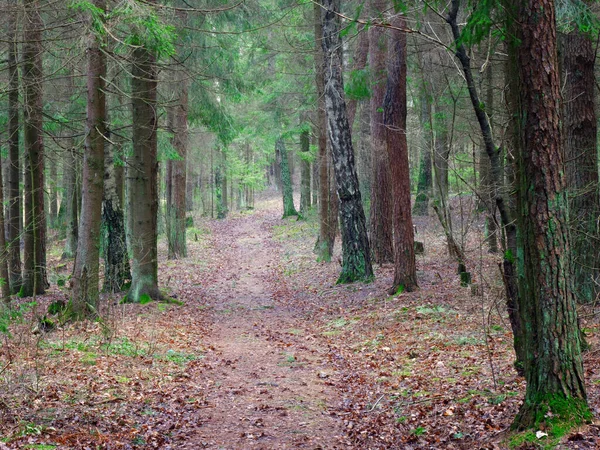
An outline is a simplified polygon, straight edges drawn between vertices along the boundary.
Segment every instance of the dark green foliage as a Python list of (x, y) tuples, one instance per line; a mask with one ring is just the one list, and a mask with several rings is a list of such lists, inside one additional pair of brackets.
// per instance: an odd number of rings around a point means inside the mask
[(346, 95), (349, 100), (361, 100), (370, 98), (371, 94), (371, 83), (370, 79), (371, 75), (368, 66), (363, 69), (350, 71), (348, 82), (345, 85), (345, 91)]

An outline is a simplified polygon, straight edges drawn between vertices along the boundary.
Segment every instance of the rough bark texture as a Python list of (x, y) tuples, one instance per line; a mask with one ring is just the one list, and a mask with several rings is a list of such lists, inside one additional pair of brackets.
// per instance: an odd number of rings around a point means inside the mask
[(167, 219), (169, 223), (168, 230), (168, 259), (175, 259), (187, 256), (186, 235), (186, 187), (187, 181), (186, 176), (188, 133), (188, 82), (184, 78), (177, 82), (178, 96), (172, 113), (173, 119), (172, 127), (173, 137), (172, 143), (180, 159), (171, 162), (172, 171), (170, 179), (171, 183), (171, 189), (167, 194), (170, 199)]
[(128, 209), (130, 228), (130, 239), (132, 254), (132, 284), (127, 296), (127, 301), (136, 302), (162, 298), (158, 288), (157, 271), (157, 228), (158, 194), (157, 184), (158, 168), (157, 155), (156, 74), (154, 58), (144, 47), (134, 49), (133, 56), (132, 79), (132, 105), (134, 121), (133, 126), (133, 153), (130, 159), (127, 172), (128, 194)]
[(122, 291), (125, 283), (131, 279), (131, 275), (127, 247), (124, 213), (122, 208), (123, 199), (118, 185), (123, 183), (122, 176), (117, 173), (122, 172), (122, 166), (115, 165), (114, 149), (112, 145), (107, 145), (105, 149), (104, 170), (104, 194), (102, 208), (102, 229), (104, 233), (104, 255), (105, 273), (103, 291), (112, 293)]
[(24, 241), (24, 271), (23, 282), (20, 292), (21, 297), (28, 297), (37, 294), (44, 294), (46, 287), (46, 224), (44, 206), (44, 150), (42, 128), (43, 130), (42, 69), (42, 31), (43, 25), (39, 11), (39, 2), (35, 0), (25, 0), (25, 21), (23, 55), (24, 131), (24, 142), (26, 162), (24, 174), (25, 216)]
[(288, 161), (288, 155), (283, 141), (280, 137), (276, 142), (275, 146), (277, 162), (280, 168), (282, 190), (283, 208), (283, 218), (291, 216), (297, 216), (298, 214), (295, 208), (293, 198), (293, 192), (292, 183)]
[(341, 46), (338, 24), (336, 20), (337, 6), (334, 0), (327, 0), (322, 4), (325, 10), (323, 16), (323, 49), (325, 64), (325, 97), (328, 128), (328, 134), (331, 145), (340, 209), (343, 259), (342, 270), (337, 283), (351, 282), (358, 280), (370, 280), (373, 276), (365, 219), (355, 166), (351, 135), (347, 117), (344, 96), (341, 61), (338, 50)]
[[(406, 136), (407, 97), (406, 90), (406, 34), (397, 30), (392, 30), (389, 43), (387, 88), (384, 100), (384, 119), (386, 130), (386, 146), (391, 168), (393, 199), (393, 208), (394, 278), (393, 284), (389, 292), (393, 295), (400, 291), (412, 291), (418, 288), (416, 273), (416, 266), (414, 248), (414, 231), (411, 213), (410, 173), (409, 168), (408, 148)], [(399, 29), (406, 28), (406, 22), (402, 16), (395, 16), (391, 22), (392, 26)]]
[(315, 250), (318, 260), (327, 262), (331, 260), (333, 252), (334, 240), (331, 238), (335, 236), (331, 231), (330, 214), (330, 192), (329, 159), (327, 149), (327, 121), (325, 108), (324, 83), (325, 76), (324, 55), (322, 46), (323, 36), (322, 18), (323, 12), (322, 6), (315, 2), (314, 4), (315, 36), (315, 72), (318, 104), (316, 125), (315, 126), (318, 143), (319, 197), (319, 237), (315, 245)]
[[(383, 28), (377, 26), (369, 28), (369, 63), (372, 81), (370, 105), (371, 109), (371, 121), (372, 179), (370, 199), (370, 210), (369, 219), (370, 241), (374, 261), (380, 264), (394, 261), (392, 227), (393, 204), (392, 193), (392, 184), (390, 172), (390, 164), (386, 150), (386, 132), (383, 117), (383, 104), (386, 88), (386, 71), (387, 39)], [(383, 11), (384, 5), (375, 5), (380, 7)]]
[(306, 214), (309, 210), (311, 206), (311, 164), (308, 158), (310, 151), (309, 130), (304, 130), (300, 136), (301, 158), (302, 156), (301, 165), (301, 187), (300, 210), (300, 214)]
[(568, 34), (560, 36), (564, 92), (562, 121), (566, 179), (569, 200), (571, 243), (571, 251), (574, 274), (574, 287), (578, 302), (592, 302), (599, 292), (600, 256), (598, 250), (600, 243), (597, 220), (600, 215), (600, 199), (598, 187), (597, 124), (594, 100), (594, 74), (595, 52), (591, 38), (578, 31), (574, 31)]
[[(96, 313), (99, 290), (99, 265), (100, 231), (104, 178), (104, 152), (106, 132), (106, 101), (105, 94), (106, 58), (101, 47), (101, 40), (92, 33), (89, 37), (89, 42), (87, 50), (88, 65), (87, 74), (87, 114), (85, 148), (83, 165), (81, 218), (79, 224), (77, 252), (73, 271), (72, 284), (72, 310), (75, 316), (82, 318)], [(103, 11), (106, 7), (106, 0), (94, 0), (94, 6)]]
[(524, 401), (513, 426), (520, 429), (534, 427), (548, 420), (549, 410), (559, 420), (574, 424), (589, 416), (587, 404), (576, 307), (573, 293), (567, 227), (567, 209), (568, 203), (563, 172), (559, 111), (560, 89), (557, 54), (554, 1), (549, 0), (530, 0), (520, 2), (519, 13), (518, 56), (521, 91), (521, 135), (524, 150), (518, 156), (518, 220), (520, 247), (522, 251), (519, 255), (519, 282), (521, 298), (520, 310), (525, 335), (526, 357), (524, 365), (527, 387)]
[(22, 280), (21, 273), (20, 238), (20, 231), (22, 219), (21, 210), (20, 181), (20, 171), (21, 167), (19, 151), (20, 141), (19, 131), (20, 127), (19, 112), (19, 83), (17, 29), (17, 4), (13, 2), (11, 11), (9, 12), (8, 61), (9, 90), (8, 97), (9, 104), (8, 111), (8, 161), (9, 165), (8, 176), (7, 209), (8, 213), (7, 224), (7, 237), (9, 252), (9, 276), (12, 293), (17, 293), (20, 288)]

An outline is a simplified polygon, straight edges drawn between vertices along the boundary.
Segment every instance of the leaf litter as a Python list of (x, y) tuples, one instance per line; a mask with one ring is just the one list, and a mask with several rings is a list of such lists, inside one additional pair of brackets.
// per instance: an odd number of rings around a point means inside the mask
[[(203, 230), (198, 240), (190, 238), (187, 259), (166, 261), (166, 244), (159, 240), (159, 283), (179, 303), (119, 304), (120, 297), (104, 295), (100, 321), (61, 325), (51, 332), (33, 331), (50, 302), (68, 299), (68, 290), (56, 287), (23, 310), (23, 316), (12, 323), (0, 346), (0, 448), (179, 449), (217, 448), (238, 449), (419, 449), (508, 448), (511, 444), (508, 429), (522, 399), (525, 383), (513, 369), (512, 333), (504, 312), (497, 257), (481, 252), (476, 228), (467, 241), (469, 263), (476, 283), (483, 288), (483, 297), (461, 287), (452, 261), (446, 256), (443, 235), (432, 219), (419, 219), (417, 239), (426, 242), (426, 253), (418, 258), (420, 291), (390, 297), (385, 294), (394, 274), (391, 266), (376, 267), (376, 280), (369, 284), (336, 285), (339, 253), (330, 264), (316, 262), (312, 250), (319, 229), (316, 220), (281, 220), (280, 198), (266, 195), (254, 212), (236, 214), (221, 222), (197, 218)], [(592, 347), (585, 355), (589, 402), (596, 416), (600, 407), (597, 387), (600, 380), (597, 319), (593, 306), (587, 306), (582, 319)], [(599, 447), (599, 428), (594, 424), (565, 436), (559, 448), (590, 449)], [(513, 444), (513, 448), (543, 448), (546, 432), (539, 429), (535, 441)], [(50, 266), (65, 271), (61, 262), (51, 260)]]

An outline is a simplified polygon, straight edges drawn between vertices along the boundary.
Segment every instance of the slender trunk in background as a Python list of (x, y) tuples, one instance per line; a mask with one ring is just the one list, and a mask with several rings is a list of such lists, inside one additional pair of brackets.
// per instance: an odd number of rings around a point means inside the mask
[(220, 187), (222, 198), (222, 212), (223, 216), (222, 218), (226, 217), (229, 211), (228, 185), (227, 168), (227, 154), (224, 148), (221, 152), (221, 183)]
[(43, 131), (42, 66), (42, 32), (43, 24), (39, 13), (39, 0), (24, 0), (25, 20), (23, 55), (24, 133), (25, 163), (24, 180), (25, 211), (24, 245), (24, 267), (23, 282), (20, 292), (21, 297), (28, 297), (37, 294), (43, 294), (47, 286), (46, 275), (46, 224), (44, 206), (44, 158)]
[[(317, 206), (319, 202), (319, 172), (318, 155), (313, 161), (311, 165), (312, 185), (311, 192), (312, 190), (312, 205)], [(312, 137), (313, 145), (317, 146), (317, 141), (316, 134), (318, 134), (318, 130), (313, 127), (313, 139)]]
[(373, 276), (370, 251), (365, 219), (355, 166), (351, 134), (346, 112), (340, 54), (338, 50), (341, 46), (341, 42), (337, 20), (337, 6), (335, 0), (324, 0), (323, 5), (323, 37), (322, 41), (325, 64), (325, 95), (328, 135), (331, 145), (338, 196), (340, 203), (340, 215), (343, 253), (342, 270), (337, 282), (344, 283), (360, 280), (370, 280)]
[(308, 158), (310, 155), (310, 141), (308, 128), (300, 134), (301, 160), (301, 188), (300, 211), (301, 214), (306, 215), (311, 207), (311, 164)]
[(323, 11), (321, 5), (315, 2), (314, 7), (315, 33), (315, 68), (317, 99), (317, 118), (315, 127), (318, 141), (319, 193), (319, 237), (315, 245), (315, 249), (318, 261), (330, 262), (333, 254), (334, 241), (332, 239), (333, 234), (330, 229), (330, 192), (329, 159), (327, 149), (327, 121), (325, 108), (324, 85), (324, 55), (322, 46), (323, 36), (322, 19)]
[(435, 196), (438, 203), (445, 209), (448, 203), (449, 187), (449, 166), (450, 146), (448, 140), (448, 124), (443, 110), (439, 106), (436, 112), (435, 129), (435, 143), (433, 159), (435, 188)]
[(527, 384), (525, 398), (513, 425), (517, 429), (538, 428), (542, 422), (557, 420), (573, 427), (591, 418), (586, 396), (580, 337), (570, 261), (567, 214), (568, 202), (561, 148), (560, 117), (560, 87), (556, 40), (556, 27), (554, 2), (550, 0), (529, 0), (520, 2), (518, 32), (520, 44), (517, 48), (521, 99), (521, 129), (519, 135), (522, 139), (523, 150), (518, 157), (518, 224), (520, 245), (519, 264), (520, 309), (525, 338), (526, 356), (524, 367)]
[(594, 76), (595, 52), (591, 38), (578, 31), (559, 35), (561, 48), (564, 94), (562, 123), (566, 181), (568, 189), (570, 218), (571, 252), (575, 279), (574, 286), (578, 302), (586, 303), (592, 302), (599, 292), (600, 272), (600, 235), (597, 221), (600, 216), (600, 199), (598, 186), (597, 131), (597, 120), (594, 102), (595, 80)]
[[(365, 69), (369, 52), (369, 34), (364, 25), (359, 28), (358, 40), (353, 60), (352, 71), (357, 71)], [(350, 98), (347, 103), (347, 111), (350, 128), (352, 129), (355, 119), (358, 103), (357, 98)]]
[[(488, 247), (490, 253), (498, 253), (498, 241), (497, 236), (498, 232), (495, 214), (496, 208), (493, 193), (493, 184), (490, 159), (487, 156), (485, 149), (480, 147), (479, 152), (479, 171), (480, 175), (479, 194), (485, 213), (486, 220), (485, 237), (485, 241)], [(494, 99), (492, 62), (487, 67), (486, 79), (487, 83), (486, 103), (485, 108), (491, 122), (494, 111)]]
[[(384, 29), (378, 26), (369, 28), (369, 63), (372, 81), (370, 105), (371, 111), (371, 140), (372, 164), (369, 225), (370, 235), (370, 243), (374, 262), (381, 264), (394, 261), (393, 251), (392, 220), (393, 213), (392, 182), (390, 172), (390, 164), (386, 150), (386, 132), (383, 117), (383, 104), (386, 88), (386, 71), (387, 39)], [(386, 2), (376, 1), (374, 14), (380, 14), (386, 7)]]
[(21, 168), (19, 149), (20, 144), (19, 93), (18, 47), (17, 39), (17, 14), (18, 0), (12, 0), (11, 9), (8, 16), (9, 21), (8, 28), (8, 74), (9, 78), (8, 109), (8, 160), (9, 164), (7, 202), (8, 200), (7, 236), (9, 252), (9, 276), (12, 293), (17, 293), (22, 283), (20, 247), (20, 230), (22, 221), (21, 208), (20, 182)]
[(66, 240), (61, 259), (69, 259), (74, 257), (77, 246), (78, 236), (78, 185), (77, 180), (78, 164), (76, 151), (70, 138), (68, 148), (64, 156), (63, 169), (64, 197), (64, 201), (66, 205)]
[(387, 88), (384, 100), (384, 120), (386, 132), (386, 147), (389, 158), (391, 170), (393, 201), (394, 282), (389, 292), (392, 296), (399, 291), (412, 291), (418, 288), (416, 273), (416, 265), (414, 247), (414, 233), (411, 210), (410, 176), (408, 150), (406, 134), (407, 101), (406, 84), (407, 80), (406, 53), (406, 34), (398, 30), (406, 28), (406, 22), (403, 16), (397, 15), (391, 20), (391, 25), (395, 28), (391, 32), (388, 55), (387, 74)]
[(48, 158), (49, 168), (48, 173), (49, 177), (47, 189), (48, 191), (49, 206), (48, 226), (53, 229), (57, 228), (58, 214), (58, 192), (57, 188), (58, 184), (58, 170), (56, 157), (52, 154), (52, 158)]
[(431, 115), (431, 94), (424, 86), (421, 98), (421, 120), (423, 128), (424, 139), (422, 140), (423, 144), (420, 150), (420, 156), (418, 177), (417, 184), (417, 192), (413, 209), (413, 214), (417, 216), (427, 216), (429, 211), (429, 203), (431, 194), (432, 182), (432, 151), (433, 135)]
[(280, 137), (276, 142), (275, 146), (277, 163), (280, 169), (282, 190), (283, 210), (283, 218), (291, 216), (298, 216), (298, 213), (295, 208), (293, 198), (293, 191), (291, 177), (288, 162), (288, 154), (283, 141)]
[[(506, 246), (503, 263), (505, 289), (507, 296), (507, 308), (513, 333), (516, 358), (515, 366), (518, 372), (522, 374), (522, 365), (525, 358), (525, 351), (523, 330), (521, 326), (519, 290), (517, 284), (517, 270), (516, 266), (517, 248), (517, 235), (509, 200), (505, 198), (505, 193), (503, 189), (503, 167), (500, 155), (494, 141), (490, 123), (483, 104), (480, 100), (470, 63), (470, 58), (462, 42), (462, 38), (457, 19), (460, 6), (460, 0), (452, 0), (452, 6), (445, 20), (450, 26), (455, 43), (455, 55), (461, 65), (472, 106), (481, 131), (486, 153), (490, 161), (494, 197), (506, 238)], [(514, 94), (514, 86), (509, 78), (509, 100)], [(509, 52), (509, 59), (514, 51), (513, 47)]]
[[(91, 30), (87, 52), (88, 63), (87, 76), (87, 114), (85, 147), (83, 164), (81, 217), (79, 225), (77, 250), (72, 279), (72, 312), (76, 317), (81, 318), (97, 315), (99, 288), (99, 256), (104, 178), (104, 153), (106, 134), (106, 99), (105, 95), (106, 57), (102, 48), (102, 40)], [(106, 8), (106, 0), (94, 0), (93, 4), (100, 11), (104, 12)]]
[(162, 295), (158, 287), (157, 264), (157, 223), (158, 201), (157, 176), (158, 172), (157, 149), (157, 127), (156, 100), (157, 88), (155, 58), (147, 49), (140, 47), (133, 50), (132, 85), (132, 112), (134, 117), (132, 134), (133, 142), (133, 153), (128, 162), (127, 178), (128, 188), (128, 209), (132, 257), (132, 284), (127, 296), (128, 302), (145, 302), (151, 299), (161, 299)]

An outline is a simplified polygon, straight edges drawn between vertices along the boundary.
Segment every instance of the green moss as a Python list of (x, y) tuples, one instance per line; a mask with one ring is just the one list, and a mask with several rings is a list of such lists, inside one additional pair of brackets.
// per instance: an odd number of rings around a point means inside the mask
[(142, 305), (152, 302), (152, 298), (147, 294), (141, 294), (139, 298), (139, 303)]

